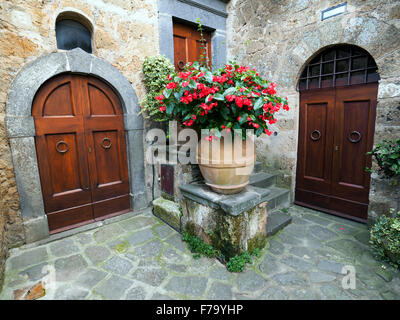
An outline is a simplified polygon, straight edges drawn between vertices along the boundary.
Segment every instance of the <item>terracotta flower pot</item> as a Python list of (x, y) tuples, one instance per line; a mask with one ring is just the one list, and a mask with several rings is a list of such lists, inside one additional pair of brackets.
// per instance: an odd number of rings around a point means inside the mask
[(206, 184), (216, 192), (224, 194), (232, 194), (237, 193), (243, 190), (249, 182), (249, 177), (253, 170), (255, 161), (254, 142), (250, 139), (246, 141), (239, 142), (243, 148), (235, 148), (233, 143), (229, 143), (226, 147), (223, 138), (210, 142), (201, 140), (198, 145), (197, 154), (198, 163)]

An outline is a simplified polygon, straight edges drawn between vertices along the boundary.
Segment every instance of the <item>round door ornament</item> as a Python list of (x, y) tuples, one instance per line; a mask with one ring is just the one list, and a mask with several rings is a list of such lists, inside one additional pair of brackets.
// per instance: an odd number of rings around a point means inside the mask
[[(356, 143), (360, 141), (362, 137), (361, 133), (357, 131), (352, 131), (348, 136), (348, 140), (353, 143)], [(356, 138), (354, 139), (352, 138), (355, 134)]]
[[(58, 143), (57, 141), (56, 147), (56, 151), (60, 153), (66, 153), (69, 149), (69, 144), (64, 141), (59, 141)], [(60, 148), (61, 145), (62, 147), (62, 145), (66, 146), (64, 148)]]
[(185, 64), (182, 60), (180, 60), (177, 65), (180, 70), (182, 70), (184, 68)]
[(102, 139), (101, 145), (104, 149), (108, 149), (111, 148), (112, 143), (110, 139), (106, 137)]
[(311, 132), (310, 137), (313, 141), (316, 141), (320, 139), (321, 137), (321, 132), (318, 130), (313, 130), (315, 131)]

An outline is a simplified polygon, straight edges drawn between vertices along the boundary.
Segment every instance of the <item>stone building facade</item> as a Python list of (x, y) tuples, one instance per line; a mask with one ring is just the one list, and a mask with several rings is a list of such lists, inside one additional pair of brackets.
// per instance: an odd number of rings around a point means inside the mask
[[(152, 199), (153, 176), (151, 166), (144, 163), (144, 154), (147, 149), (146, 130), (151, 124), (135, 114), (140, 110), (139, 103), (145, 93), (141, 68), (145, 57), (161, 53), (173, 60), (172, 22), (176, 19), (193, 24), (201, 17), (204, 26), (212, 31), (213, 64), (217, 66), (236, 56), (239, 62), (256, 67), (264, 77), (278, 83), (279, 94), (288, 96), (291, 108), (290, 112), (281, 116), (276, 128), (279, 135), (257, 139), (257, 157), (267, 168), (281, 170), (281, 183), (294, 190), (296, 169), (299, 99), (296, 85), (303, 68), (315, 55), (328, 46), (344, 43), (357, 45), (368, 51), (374, 58), (378, 66), (380, 75), (375, 142), (384, 138), (400, 137), (400, 5), (398, 1), (358, 0), (347, 0), (347, 13), (321, 22), (321, 11), (342, 2), (334, 0), (315, 1), (307, 0), (262, 1), (258, 0), (79, 0), (8, 0), (0, 3), (0, 155), (0, 275), (8, 248), (39, 240), (49, 236), (44, 213), (34, 145), (35, 130), (29, 107), (40, 85), (53, 76), (65, 72), (95, 75), (113, 86), (118, 92), (124, 107), (124, 122), (129, 144), (138, 149), (128, 149), (129, 166), (131, 181), (131, 196), (137, 209), (147, 206)], [(57, 49), (55, 25), (60, 14), (72, 18), (91, 29), (93, 54), (77, 49), (68, 52)], [(371, 218), (396, 205), (394, 198), (386, 195), (400, 192), (373, 176), (370, 195)]]
[[(255, 67), (266, 78), (277, 83), (278, 92), (289, 98), (290, 112), (282, 114), (275, 128), (277, 136), (259, 138), (257, 146), (257, 158), (265, 163), (267, 167), (281, 170), (282, 183), (294, 190), (295, 185), (298, 139), (299, 109), (299, 93), (296, 88), (301, 73), (306, 65), (319, 53), (329, 46), (340, 44), (349, 44), (356, 45), (366, 50), (375, 60), (380, 75), (374, 144), (385, 138), (393, 140), (400, 137), (400, 9), (400, 3), (396, 1), (369, 1), (357, 0), (347, 1), (347, 11), (340, 15), (321, 21), (322, 10), (336, 6), (345, 2), (328, 0), (321, 1), (293, 0), (276, 1), (232, 0), (228, 6), (228, 56), (237, 58), (240, 62)], [(373, 219), (384, 212), (388, 212), (390, 207), (399, 209), (399, 188), (373, 174), (371, 179), (369, 218)]]

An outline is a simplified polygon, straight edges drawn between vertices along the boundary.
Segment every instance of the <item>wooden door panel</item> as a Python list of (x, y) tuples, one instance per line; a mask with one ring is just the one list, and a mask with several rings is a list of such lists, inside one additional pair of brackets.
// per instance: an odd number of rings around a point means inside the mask
[(328, 119), (332, 117), (334, 105), (334, 94), (329, 90), (321, 90), (319, 96), (311, 95), (302, 96), (300, 107), (299, 145), (298, 154), (298, 162), (297, 169), (296, 188), (299, 189), (323, 193), (329, 193), (331, 182), (331, 162), (332, 154), (331, 145), (333, 140), (332, 135), (332, 126)]
[(126, 153), (125, 134), (123, 127), (122, 106), (116, 94), (106, 84), (95, 78), (69, 74), (57, 76), (43, 85), (36, 96), (33, 104), (32, 113), (35, 119), (36, 135), (36, 146), (44, 203), (51, 233), (58, 232), (93, 221), (98, 218), (125, 212), (130, 210), (129, 184)]
[[(174, 50), (174, 59), (175, 69), (178, 71), (182, 70), (184, 65), (189, 62), (199, 61), (201, 53), (201, 36), (196, 26), (191, 26), (175, 22), (174, 21), (173, 26)], [(203, 30), (203, 39), (205, 40), (204, 44), (206, 48), (206, 54), (208, 58), (210, 67), (211, 65), (211, 33)]]

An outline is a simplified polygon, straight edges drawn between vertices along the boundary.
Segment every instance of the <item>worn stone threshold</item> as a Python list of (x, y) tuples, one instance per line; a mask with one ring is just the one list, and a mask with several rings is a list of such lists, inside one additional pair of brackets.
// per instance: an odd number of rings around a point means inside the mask
[(75, 228), (61, 232), (51, 235), (47, 238), (21, 246), (20, 248), (27, 249), (39, 246), (77, 234), (83, 232), (99, 228), (99, 227), (113, 223), (122, 221), (131, 218), (135, 216), (146, 212), (147, 211), (152, 211), (152, 207), (148, 207), (146, 208), (134, 211), (130, 211), (126, 213), (113, 217), (104, 220), (91, 223)]

